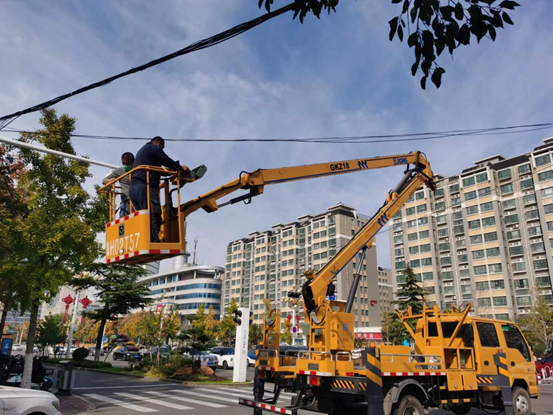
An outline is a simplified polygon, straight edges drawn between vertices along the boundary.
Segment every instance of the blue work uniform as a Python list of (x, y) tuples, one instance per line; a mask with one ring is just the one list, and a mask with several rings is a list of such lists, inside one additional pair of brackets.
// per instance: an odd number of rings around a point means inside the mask
[[(161, 223), (161, 207), (159, 195), (160, 174), (142, 169), (132, 173), (129, 193), (133, 206), (137, 210), (142, 210), (149, 209), (151, 216), (151, 242), (159, 242), (159, 234)], [(137, 153), (134, 164), (134, 168), (145, 165), (151, 166), (164, 167), (177, 171), (182, 170), (182, 168), (178, 161), (174, 161), (166, 155), (163, 149), (151, 143), (147, 143)], [(149, 172), (150, 196), (150, 205), (148, 208), (148, 180), (147, 175)]]

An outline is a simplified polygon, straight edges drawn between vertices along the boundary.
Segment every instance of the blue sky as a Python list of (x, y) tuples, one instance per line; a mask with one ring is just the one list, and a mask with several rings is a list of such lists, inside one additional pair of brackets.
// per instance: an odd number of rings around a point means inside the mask
[[(388, 134), (552, 122), (553, 44), (551, 37), (552, 2), (548, 0), (521, 1), (522, 7), (510, 14), (516, 25), (499, 31), (495, 44), (488, 39), (457, 51), (453, 58), (444, 53), (439, 62), (446, 70), (441, 89), (420, 90), (419, 79), (411, 77), (412, 51), (403, 43), (388, 41), (388, 21), (400, 11), (387, 0), (371, 1), (341, 1), (336, 14), (308, 18), (303, 26), (287, 14), (219, 46), (186, 56), (58, 104), (55, 108), (77, 118), (77, 132), (85, 134), (212, 138), (283, 138), (340, 135)], [(0, 39), (1, 61), (0, 115), (13, 112), (154, 59), (263, 13), (255, 0), (106, 1), (88, 2), (46, 1), (4, 1)], [(352, 145), (168, 143), (166, 152), (190, 167), (205, 163), (210, 170), (204, 179), (185, 188), (185, 196), (192, 198), (237, 177), (240, 171), (401, 153), (413, 150), (424, 150), (437, 173), (447, 175), (457, 173), (475, 160), (498, 152), (508, 157), (531, 150), (553, 132), (541, 132), (426, 142)], [(339, 201), (356, 207), (361, 213), (372, 215), (401, 176), (401, 169), (391, 169), (270, 187), (249, 206), (235, 205), (210, 215), (199, 211), (189, 218), (187, 239), (199, 238), (199, 261), (223, 265), (226, 243), (277, 223), (292, 221), (306, 213), (319, 213)], [(139, 150), (140, 142), (73, 140), (78, 153), (117, 165), (121, 152)], [(381, 265), (389, 266), (388, 238), (386, 233), (377, 239), (378, 258)], [(37, 127), (38, 114), (23, 116), (10, 126), (23, 129)], [(108, 172), (101, 167), (92, 167), (94, 177), (86, 184), (90, 190)], [(276, 0), (277, 7), (286, 3)]]

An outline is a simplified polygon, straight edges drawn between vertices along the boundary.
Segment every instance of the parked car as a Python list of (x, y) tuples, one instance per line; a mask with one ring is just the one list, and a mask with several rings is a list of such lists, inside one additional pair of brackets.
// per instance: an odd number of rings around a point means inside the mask
[(113, 359), (116, 360), (125, 360), (125, 361), (134, 359), (137, 360), (141, 360), (143, 357), (138, 348), (133, 346), (119, 346), (114, 349), (113, 354)]
[(248, 366), (252, 366), (255, 365), (256, 355), (256, 349), (254, 348), (252, 349), (251, 349), (247, 352), (248, 362)]
[(18, 388), (14, 387), (0, 386), (0, 403), (3, 403), (3, 408), (7, 408), (10, 415), (38, 414), (51, 415), (61, 415), (60, 408), (60, 403), (57, 397), (51, 393), (39, 390)]
[(209, 352), (212, 354), (217, 356), (218, 360), (218, 366), (223, 367), (224, 370), (234, 367), (234, 356), (235, 352), (234, 348), (226, 347), (215, 347)]
[(163, 346), (161, 347), (153, 347), (151, 350), (147, 349), (142, 349), (141, 353), (142, 353), (143, 358), (144, 357), (152, 355), (152, 358), (157, 358), (158, 350), (159, 350), (161, 359), (165, 359), (169, 357), (170, 350), (169, 346)]
[(13, 344), (12, 351), (23, 351), (23, 346), (20, 344), (15, 344), (14, 346)]
[(542, 369), (546, 369), (546, 372), (551, 373), (552, 376), (553, 374), (553, 355), (552, 355), (542, 358), (544, 359), (539, 359), (535, 361), (536, 369), (538, 373), (542, 373)]
[[(88, 346), (89, 353), (90, 351), (90, 356), (94, 356), (96, 352), (96, 347), (92, 346), (90, 346), (89, 348)], [(105, 354), (105, 353), (103, 349), (99, 349), (100, 351), (100, 356), (104, 356)]]
[(218, 356), (205, 351), (200, 351), (194, 348), (190, 347), (185, 347), (181, 349), (183, 356), (189, 357), (195, 360), (199, 360), (201, 366), (205, 366), (210, 367), (214, 371), (216, 371), (218, 364)]

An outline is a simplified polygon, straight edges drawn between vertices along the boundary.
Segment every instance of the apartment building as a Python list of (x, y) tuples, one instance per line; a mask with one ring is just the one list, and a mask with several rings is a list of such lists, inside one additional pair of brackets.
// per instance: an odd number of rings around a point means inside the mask
[[(303, 312), (300, 301), (295, 304), (289, 301), (287, 294), (291, 291), (300, 291), (305, 279), (301, 271), (309, 269), (320, 270), (352, 237), (369, 219), (365, 216), (361, 215), (352, 207), (340, 203), (328, 208), (326, 212), (316, 215), (303, 215), (295, 222), (275, 225), (269, 230), (250, 233), (248, 237), (230, 242), (227, 249), (226, 266), (223, 288), (223, 308), (227, 308), (230, 301), (234, 299), (242, 306), (251, 308), (254, 314), (254, 322), (260, 324), (266, 308), (262, 300), (269, 299), (281, 310), (284, 319), (290, 315), (294, 323), (299, 315), (303, 322)], [(376, 259), (376, 245), (366, 253), (361, 272), (362, 276), (354, 305), (355, 323), (357, 327), (379, 326), (381, 319), (380, 310), (378, 306), (379, 292)], [(337, 300), (346, 300), (359, 259), (355, 257), (338, 275), (335, 282), (336, 289), (335, 296)]]
[(505, 319), (512, 319), (528, 310), (532, 303), (533, 295), (539, 295), (553, 304), (551, 287), (553, 236), (553, 138), (549, 138), (531, 152), (507, 159), (499, 154), (478, 161), (457, 175), (438, 178), (435, 193), (424, 187), (416, 192), (391, 222), (390, 236), (394, 292), (403, 278), (403, 270), (409, 264), (418, 275), (428, 294), (427, 300), (442, 307), (472, 302), (475, 313), (481, 316)]
[(378, 277), (379, 299), (381, 314), (392, 312), (393, 311), (393, 307), (391, 303), (393, 300), (393, 287), (391, 279), (391, 270), (380, 266), (379, 265), (377, 269)]

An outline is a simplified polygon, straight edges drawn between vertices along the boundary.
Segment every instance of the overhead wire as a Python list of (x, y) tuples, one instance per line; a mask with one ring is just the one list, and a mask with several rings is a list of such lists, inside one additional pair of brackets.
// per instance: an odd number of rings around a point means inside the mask
[(6, 122), (22, 115), (42, 110), (69, 98), (106, 85), (116, 80), (147, 69), (181, 56), (211, 47), (240, 35), (271, 19), (293, 10), (298, 7), (297, 0), (283, 7), (238, 25), (212, 36), (193, 43), (173, 53), (166, 55), (113, 76), (104, 79), (73, 91), (25, 109), (0, 117), (0, 130), (7, 125)]
[[(472, 129), (431, 132), (378, 135), (340, 136), (318, 137), (290, 138), (175, 138), (166, 137), (164, 141), (173, 142), (255, 142), (267, 143), (282, 142), (295, 143), (344, 144), (368, 144), (433, 140), (445, 138), (453, 138), (475, 136), (480, 136), (503, 135), (538, 131), (553, 128), (553, 123), (538, 123), (536, 124), (527, 124), (502, 127), (495, 127)], [(152, 137), (124, 136), (96, 135), (86, 134), (71, 134), (72, 137), (99, 140), (150, 140)], [(32, 134), (35, 132), (31, 131), (9, 128), (3, 132), (18, 133), (27, 133)]]

